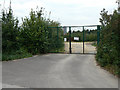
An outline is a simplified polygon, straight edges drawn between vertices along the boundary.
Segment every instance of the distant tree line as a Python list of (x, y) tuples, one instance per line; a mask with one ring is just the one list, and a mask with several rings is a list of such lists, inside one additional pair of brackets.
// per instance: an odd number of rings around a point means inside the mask
[[(37, 54), (41, 54), (51, 52), (55, 52), (60, 50), (64, 47), (63, 40), (63, 36), (60, 34), (57, 35), (57, 29), (55, 28), (48, 28), (51, 27), (56, 27), (60, 26), (60, 23), (49, 19), (49, 18), (44, 17), (44, 15), (43, 8), (36, 10), (37, 11), (31, 10), (29, 17), (30, 18), (26, 17), (22, 19), (22, 23), (23, 24), (19, 25), (19, 20), (13, 16), (13, 11), (10, 6), (8, 11), (3, 10), (2, 13), (2, 60), (7, 60), (16, 59), (20, 58), (27, 57)], [(59, 28), (59, 33), (61, 33), (64, 31), (60, 29)], [(58, 40), (59, 37), (59, 42)]]
[(107, 12), (104, 8), (101, 12), (101, 16), (100, 21), (102, 25), (101, 29), (102, 29), (101, 31), (100, 42), (97, 48), (97, 53), (96, 58), (99, 64), (103, 67), (104, 67), (112, 73), (119, 76), (120, 78), (120, 13), (119, 15), (116, 9), (113, 13), (114, 14), (108, 14), (108, 10)]
[[(84, 33), (84, 40), (87, 41), (97, 41), (97, 30), (85, 30)], [(82, 42), (83, 40), (83, 31), (78, 31), (80, 30), (77, 31), (73, 31), (71, 34), (72, 42)], [(67, 38), (68, 42), (69, 40), (69, 34), (68, 32), (65, 36), (64, 34), (64, 38)], [(79, 37), (79, 40), (74, 40), (74, 37)]]

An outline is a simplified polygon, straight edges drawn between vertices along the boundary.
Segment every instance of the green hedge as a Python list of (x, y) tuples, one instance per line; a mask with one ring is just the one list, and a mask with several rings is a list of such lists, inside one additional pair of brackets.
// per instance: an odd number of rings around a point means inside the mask
[[(64, 47), (63, 35), (60, 34), (64, 32), (63, 31), (62, 29), (59, 30), (59, 34), (57, 37), (57, 29), (55, 28), (48, 28), (51, 27), (56, 27), (60, 26), (60, 23), (52, 20), (48, 19), (45, 17), (44, 16), (43, 8), (36, 10), (37, 11), (31, 10), (29, 17), (22, 18), (22, 23), (23, 24), (19, 25), (19, 20), (13, 16), (13, 12), (11, 8), (11, 6), (8, 11), (3, 10), (2, 15), (2, 35), (3, 43), (2, 41), (3, 60), (8, 60), (22, 58), (27, 56), (31, 56), (31, 54), (33, 55), (38, 54), (42, 54), (50, 52), (62, 50), (60, 49)], [(25, 51), (20, 54), (16, 53), (19, 52), (23, 51), (23, 50)], [(21, 54), (21, 58), (20, 56)]]
[(120, 16), (115, 9), (114, 13), (111, 15), (109, 15), (107, 11), (106, 12), (104, 8), (102, 12), (101, 10), (101, 15), (102, 19), (101, 17), (100, 21), (102, 25), (101, 35), (100, 38), (100, 42), (97, 48), (97, 53), (96, 58), (99, 64), (103, 67), (104, 67), (112, 73), (120, 77)]

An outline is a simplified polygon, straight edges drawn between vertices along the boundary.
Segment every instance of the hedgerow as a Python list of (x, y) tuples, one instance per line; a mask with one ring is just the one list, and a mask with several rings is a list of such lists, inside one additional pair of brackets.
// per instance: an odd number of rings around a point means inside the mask
[[(11, 6), (8, 11), (3, 10), (2, 15), (2, 51), (3, 51), (2, 55), (3, 59), (1, 60), (9, 60), (21, 58), (28, 57), (37, 54), (42, 54), (50, 52), (54, 52), (58, 51), (62, 48), (64, 47), (63, 40), (63, 36), (59, 34), (58, 36), (56, 28), (48, 28), (51, 27), (59, 27), (60, 25), (60, 23), (49, 19), (49, 18), (44, 17), (44, 11), (42, 7), (39, 11), (39, 9), (35, 10), (37, 11), (31, 10), (29, 17), (26, 17), (22, 19), (22, 23), (23, 24), (19, 25), (19, 20), (13, 16), (13, 12), (11, 8)], [(63, 33), (63, 30), (61, 29), (59, 29), (59, 33)]]
[(108, 10), (107, 12), (104, 8), (102, 12), (101, 10), (101, 17), (100, 21), (102, 25), (101, 29), (102, 29), (101, 31), (100, 42), (97, 48), (97, 53), (96, 58), (99, 64), (103, 67), (104, 67), (112, 73), (120, 77), (120, 13), (119, 15), (116, 9), (113, 13), (114, 14), (108, 14)]

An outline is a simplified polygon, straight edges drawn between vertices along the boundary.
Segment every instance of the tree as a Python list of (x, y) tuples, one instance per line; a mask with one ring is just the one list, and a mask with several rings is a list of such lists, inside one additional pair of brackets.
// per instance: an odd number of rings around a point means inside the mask
[(3, 53), (6, 52), (11, 52), (13, 50), (17, 50), (19, 47), (18, 36), (19, 38), (19, 29), (18, 24), (19, 22), (17, 18), (14, 18), (12, 9), (10, 8), (12, 7), (9, 7), (9, 11), (8, 12), (4, 10), (3, 9), (2, 16), (2, 49)]
[[(27, 51), (33, 54), (42, 53), (46, 53), (52, 50), (55, 50), (53, 51), (57, 50), (62, 47), (61, 45), (63, 41), (60, 35), (58, 35), (58, 37), (57, 36), (57, 28), (49, 28), (52, 27), (58, 27), (59, 25), (59, 23), (52, 20), (52, 21), (49, 19), (45, 19), (47, 18), (43, 17), (43, 8), (42, 8), (39, 10), (35, 11), (31, 10), (30, 15), (30, 16), (28, 19), (27, 17), (23, 19), (23, 23), (21, 27), (21, 32), (20, 34), (22, 46), (26, 49), (27, 49)], [(59, 41), (57, 41), (57, 38), (60, 38), (59, 39)], [(59, 33), (61, 33), (60, 31)]]
[(97, 48), (97, 60), (100, 64), (102, 66), (106, 68), (112, 72), (113, 73), (118, 75), (119, 77), (120, 75), (120, 54), (119, 56), (120, 51), (119, 53), (120, 47), (120, 25), (119, 27), (120, 21), (120, 16), (117, 11), (116, 9), (113, 13), (114, 14), (110, 14), (109, 16), (108, 12), (108, 10), (107, 12), (104, 8), (102, 12), (101, 10), (101, 17), (100, 21), (102, 25), (102, 28), (101, 33), (100, 42)]

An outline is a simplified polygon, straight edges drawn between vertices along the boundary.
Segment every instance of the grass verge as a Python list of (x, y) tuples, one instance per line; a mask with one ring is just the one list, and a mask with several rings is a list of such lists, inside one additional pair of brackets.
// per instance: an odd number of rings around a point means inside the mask
[(19, 50), (10, 52), (8, 52), (2, 53), (2, 61), (8, 61), (18, 59), (30, 57), (32, 57), (32, 54), (31, 54), (26, 51), (22, 49)]
[(94, 41), (91, 45), (96, 47), (97, 45), (96, 41), (95, 43)]

